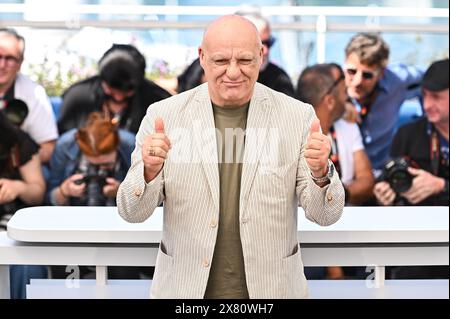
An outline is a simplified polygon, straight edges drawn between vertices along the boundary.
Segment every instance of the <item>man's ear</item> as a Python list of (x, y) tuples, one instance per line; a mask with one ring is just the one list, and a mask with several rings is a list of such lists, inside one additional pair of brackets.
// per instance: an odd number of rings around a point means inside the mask
[(204, 53), (203, 49), (201, 48), (203, 47), (199, 47), (198, 50), (199, 61), (201, 66), (203, 67)]
[(331, 95), (333, 94), (328, 94), (324, 96), (324, 102), (326, 106), (328, 111), (331, 112), (332, 112), (335, 106), (336, 102), (335, 98)]

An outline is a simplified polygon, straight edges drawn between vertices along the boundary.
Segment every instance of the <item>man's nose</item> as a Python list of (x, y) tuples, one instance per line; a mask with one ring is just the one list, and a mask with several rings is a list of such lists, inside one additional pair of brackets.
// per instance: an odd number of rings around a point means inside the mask
[(121, 102), (125, 101), (126, 97), (126, 95), (124, 94), (118, 93), (116, 93), (112, 95), (114, 100), (117, 102)]
[(227, 76), (231, 79), (235, 79), (238, 78), (241, 72), (241, 71), (237, 62), (232, 61), (227, 68), (227, 73), (226, 71)]
[(352, 84), (355, 85), (360, 85), (362, 82), (363, 81), (362, 72), (356, 72), (356, 73), (353, 77), (351, 81)]

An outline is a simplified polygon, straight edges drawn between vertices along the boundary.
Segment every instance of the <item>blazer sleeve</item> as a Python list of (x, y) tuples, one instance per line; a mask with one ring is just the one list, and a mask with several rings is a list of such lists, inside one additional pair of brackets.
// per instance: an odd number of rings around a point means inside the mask
[(344, 189), (337, 173), (333, 175), (330, 184), (322, 188), (316, 185), (311, 177), (309, 168), (304, 157), (304, 152), (309, 131), (312, 122), (316, 117), (311, 106), (306, 113), (307, 114), (303, 131), (303, 142), (301, 148), (297, 169), (296, 186), (296, 192), (299, 199), (299, 205), (304, 209), (307, 219), (322, 226), (328, 226), (338, 221), (342, 214), (345, 201), (345, 196)]
[(135, 148), (131, 156), (131, 166), (124, 180), (120, 185), (117, 196), (117, 203), (119, 215), (125, 220), (131, 223), (138, 223), (143, 222), (152, 215), (156, 207), (160, 205), (164, 200), (164, 175), (163, 168), (155, 179), (148, 183), (145, 182), (144, 175), (144, 167), (141, 154), (142, 146), (146, 136), (154, 132), (153, 124), (156, 117), (152, 112), (152, 107), (149, 107), (146, 115), (143, 120), (136, 137), (136, 143)]

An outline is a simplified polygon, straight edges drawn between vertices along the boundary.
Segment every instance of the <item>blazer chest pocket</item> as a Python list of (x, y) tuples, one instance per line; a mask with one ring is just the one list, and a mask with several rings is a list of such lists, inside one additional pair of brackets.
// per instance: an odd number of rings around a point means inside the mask
[(256, 173), (254, 187), (255, 191), (266, 196), (269, 201), (273, 199), (286, 199), (289, 192), (295, 190), (296, 168), (295, 162), (293, 162), (288, 164), (276, 166), (260, 165)]

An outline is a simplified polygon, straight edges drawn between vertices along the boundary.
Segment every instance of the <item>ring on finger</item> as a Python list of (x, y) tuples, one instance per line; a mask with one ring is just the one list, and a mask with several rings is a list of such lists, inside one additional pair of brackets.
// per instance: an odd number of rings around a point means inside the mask
[(149, 147), (147, 152), (149, 156), (155, 156), (156, 154), (155, 150), (153, 146), (151, 146)]

